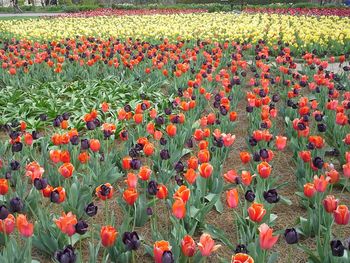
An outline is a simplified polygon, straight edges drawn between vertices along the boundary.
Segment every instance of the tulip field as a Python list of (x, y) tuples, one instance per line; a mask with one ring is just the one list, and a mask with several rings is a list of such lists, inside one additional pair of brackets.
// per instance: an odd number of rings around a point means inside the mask
[(301, 12), (294, 16), (260, 10), (243, 13), (208, 13), (204, 10), (123, 11), (101, 10), (51, 18), (3, 19), (0, 23), (0, 262), (18, 263), (56, 262), (63, 263), (85, 262), (226, 263), (270, 263), (279, 262), (350, 263), (350, 16), (343, 15), (315, 15)]

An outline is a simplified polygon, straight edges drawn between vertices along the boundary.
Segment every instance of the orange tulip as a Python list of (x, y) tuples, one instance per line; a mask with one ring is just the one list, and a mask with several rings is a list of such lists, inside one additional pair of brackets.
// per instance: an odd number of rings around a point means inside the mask
[(264, 223), (265, 224), (260, 225), (259, 229), (260, 235), (259, 233), (259, 238), (260, 248), (266, 250), (271, 249), (273, 246), (277, 241), (279, 237), (280, 236), (272, 236), (273, 232), (273, 231), (268, 225)]
[(261, 222), (266, 213), (266, 209), (265, 211), (263, 204), (259, 204), (254, 202), (248, 209), (249, 218), (253, 221), (258, 223)]
[(213, 166), (211, 164), (207, 163), (203, 163), (199, 166), (199, 170), (200, 174), (203, 178), (209, 178), (211, 175), (213, 171)]
[(61, 175), (66, 178), (68, 178), (72, 176), (74, 170), (74, 166), (70, 163), (65, 163), (61, 165), (58, 170)]
[(33, 234), (34, 229), (34, 225), (33, 224), (28, 222), (26, 216), (22, 214), (18, 214), (16, 221), (16, 225), (18, 230), (21, 235), (21, 236), (26, 237), (31, 237)]
[(283, 150), (285, 148), (287, 141), (287, 137), (280, 136), (276, 136), (276, 146), (278, 150)]
[(248, 152), (240, 152), (240, 158), (242, 162), (243, 163), (245, 164), (249, 162), (251, 158), (250, 153)]
[(50, 154), (50, 158), (52, 162), (57, 163), (61, 161), (61, 151), (59, 150), (51, 150), (49, 156)]
[(78, 156), (78, 161), (79, 159), (80, 163), (84, 164), (88, 162), (90, 159), (89, 153), (87, 152), (81, 152)]
[(200, 163), (205, 163), (209, 162), (210, 158), (210, 154), (209, 150), (205, 149), (201, 150), (198, 153), (198, 159)]
[(190, 257), (194, 256), (196, 248), (196, 244), (192, 237), (189, 235), (185, 235), (181, 241), (181, 246), (182, 252), (186, 257)]
[(197, 176), (197, 174), (194, 169), (190, 168), (191, 169), (188, 169), (184, 175), (185, 178), (188, 183), (192, 185), (196, 180)]
[(107, 184), (103, 184), (97, 187), (95, 191), (97, 196), (102, 200), (104, 200), (111, 199), (113, 195), (114, 191), (114, 190), (110, 183), (105, 183)]
[(177, 129), (175, 125), (171, 124), (170, 124), (166, 127), (166, 131), (167, 133), (170, 137), (174, 137), (176, 135)]
[(136, 201), (138, 197), (138, 194), (136, 190), (137, 189), (131, 188), (127, 189), (126, 189), (123, 194), (123, 198), (126, 203), (130, 205), (133, 205)]
[(244, 186), (249, 186), (251, 184), (252, 180), (255, 175), (252, 176), (249, 171), (242, 171), (241, 174), (241, 178), (242, 184), (246, 185)]
[(113, 226), (102, 226), (101, 231), (100, 229), (100, 234), (101, 242), (104, 247), (109, 247), (113, 246), (117, 237), (117, 233), (118, 234), (116, 230)]
[(174, 216), (178, 219), (181, 219), (185, 217), (186, 215), (186, 205), (184, 201), (180, 198), (176, 198), (173, 204), (172, 208), (172, 212)]
[(69, 163), (70, 161), (70, 155), (69, 151), (65, 150), (63, 151), (61, 151), (60, 156), (60, 158), (61, 162), (65, 163)]
[(89, 141), (90, 149), (94, 152), (98, 152), (100, 150), (101, 146), (99, 140), (95, 139), (90, 139)]
[(325, 176), (323, 175), (319, 176), (321, 177), (315, 176), (314, 179), (314, 186), (317, 192), (324, 192), (326, 190), (328, 183), (330, 179), (331, 178), (325, 178)]
[(228, 191), (226, 191), (226, 200), (227, 204), (229, 207), (230, 208), (236, 208), (238, 206), (239, 202), (238, 192), (236, 188), (235, 188), (233, 189), (232, 189)]
[(168, 195), (168, 190), (165, 185), (161, 184), (158, 184), (157, 190), (156, 197), (160, 199), (165, 199)]
[(137, 184), (138, 178), (134, 173), (128, 173), (127, 176), (127, 180), (124, 181), (127, 183), (127, 184), (129, 188), (136, 188)]
[(154, 145), (151, 143), (147, 143), (144, 145), (143, 152), (144, 152), (146, 156), (151, 156), (154, 152)]
[(233, 256), (232, 257), (231, 263), (254, 263), (254, 259), (250, 256), (247, 254), (243, 253), (239, 253)]
[(185, 203), (189, 200), (190, 196), (190, 189), (188, 189), (185, 185), (181, 185), (174, 194), (173, 197), (174, 198), (178, 198), (182, 199)]
[(196, 157), (192, 156), (192, 158), (191, 156), (187, 162), (188, 168), (190, 168), (196, 170), (198, 167), (198, 159)]
[(152, 171), (148, 166), (142, 166), (140, 169), (139, 174), (139, 178), (144, 181), (146, 181), (150, 178)]
[(155, 263), (162, 263), (162, 257), (164, 253), (164, 252), (169, 251), (171, 250), (171, 246), (170, 246), (169, 242), (162, 240), (161, 241), (157, 241), (154, 243), (153, 250), (154, 255)]
[(350, 217), (350, 213), (348, 207), (345, 205), (339, 205), (335, 211), (333, 213), (334, 219), (337, 224), (342, 225), (347, 225), (349, 222)]
[(304, 185), (304, 195), (309, 198), (313, 197), (316, 192), (316, 190), (313, 183), (308, 183)]
[(200, 238), (200, 242), (198, 243), (198, 247), (200, 251), (202, 256), (207, 257), (209, 256), (218, 249), (222, 245), (215, 245), (215, 242), (209, 234), (203, 233)]
[(127, 156), (123, 158), (122, 161), (122, 166), (124, 170), (128, 170), (131, 169), (131, 163), (130, 165), (132, 158), (129, 156)]
[(265, 178), (264, 179), (269, 177), (271, 173), (272, 168), (271, 167), (267, 162), (264, 162), (260, 163), (257, 167), (258, 172), (261, 178)]
[(1, 178), (0, 181), (0, 195), (5, 195), (7, 193), (9, 188), (7, 179)]
[(70, 236), (74, 235), (76, 231), (75, 226), (76, 225), (78, 221), (75, 215), (72, 214), (72, 212), (68, 212), (66, 215), (63, 211), (62, 214), (62, 215), (59, 219), (55, 219), (54, 221), (59, 229), (65, 234), (66, 234), (69, 236)]

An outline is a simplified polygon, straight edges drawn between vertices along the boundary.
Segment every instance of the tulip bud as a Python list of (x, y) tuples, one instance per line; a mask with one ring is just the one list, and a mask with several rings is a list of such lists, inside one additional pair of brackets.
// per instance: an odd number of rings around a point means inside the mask
[(332, 240), (330, 243), (331, 248), (332, 252), (332, 255), (336, 257), (342, 257), (344, 254), (345, 248), (340, 240)]
[(76, 233), (80, 234), (81, 235), (85, 234), (87, 232), (88, 228), (88, 224), (83, 220), (79, 220), (75, 226)]
[(93, 204), (95, 203), (92, 203), (88, 204), (85, 208), (85, 212), (88, 216), (92, 217), (96, 215), (98, 210), (98, 207)]
[(15, 213), (16, 212), (21, 212), (24, 206), (24, 205), (22, 201), (19, 197), (15, 197), (10, 200), (10, 208), (11, 212)]
[(294, 244), (298, 242), (299, 235), (298, 234), (296, 230), (294, 229), (296, 228), (290, 228), (292, 229), (287, 229), (285, 230), (284, 235), (285, 239), (288, 244)]

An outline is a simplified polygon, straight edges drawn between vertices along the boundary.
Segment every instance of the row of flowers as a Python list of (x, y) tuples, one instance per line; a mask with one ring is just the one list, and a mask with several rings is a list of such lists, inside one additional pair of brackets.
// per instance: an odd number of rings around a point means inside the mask
[(122, 9), (102, 8), (98, 8), (100, 9), (96, 9), (87, 11), (83, 11), (75, 13), (67, 13), (59, 16), (66, 17), (83, 17), (106, 16), (113, 16), (136, 15), (150, 15), (161, 14), (165, 15), (170, 14), (181, 14), (202, 13), (208, 11), (204, 9), (173, 9), (169, 8), (159, 9)]
[(325, 8), (327, 7), (319, 8), (272, 8), (254, 7), (251, 7), (244, 9), (244, 12), (251, 13), (262, 13), (275, 14), (296, 15), (304, 15), (325, 16), (332, 16), (349, 17), (350, 15), (350, 8)]
[(13, 37), (33, 40), (39, 39), (60, 41), (62, 39), (83, 36), (108, 39), (112, 36), (123, 40), (130, 37), (137, 39), (154, 41), (164, 38), (174, 40), (181, 36), (184, 40), (192, 40), (203, 39), (214, 41), (232, 40), (256, 44), (260, 39), (264, 39), (270, 47), (275, 47), (279, 41), (289, 44), (294, 54), (301, 54), (300, 49), (315, 50), (321, 55), (324, 51), (338, 55), (349, 52), (349, 39), (350, 23), (348, 17), (326, 16), (295, 16), (271, 14), (249, 14), (245, 13), (239, 15), (231, 13), (194, 13), (189, 14), (178, 14), (142, 16), (99, 16), (84, 18), (77, 17), (69, 18), (64, 17), (47, 19), (5, 20), (0, 21), (0, 37), (9, 39)]

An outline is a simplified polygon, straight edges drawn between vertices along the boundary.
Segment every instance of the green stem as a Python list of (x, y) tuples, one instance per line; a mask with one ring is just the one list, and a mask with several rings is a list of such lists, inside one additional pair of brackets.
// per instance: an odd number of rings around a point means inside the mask
[(134, 231), (136, 224), (136, 201), (134, 204), (134, 218), (132, 231)]

